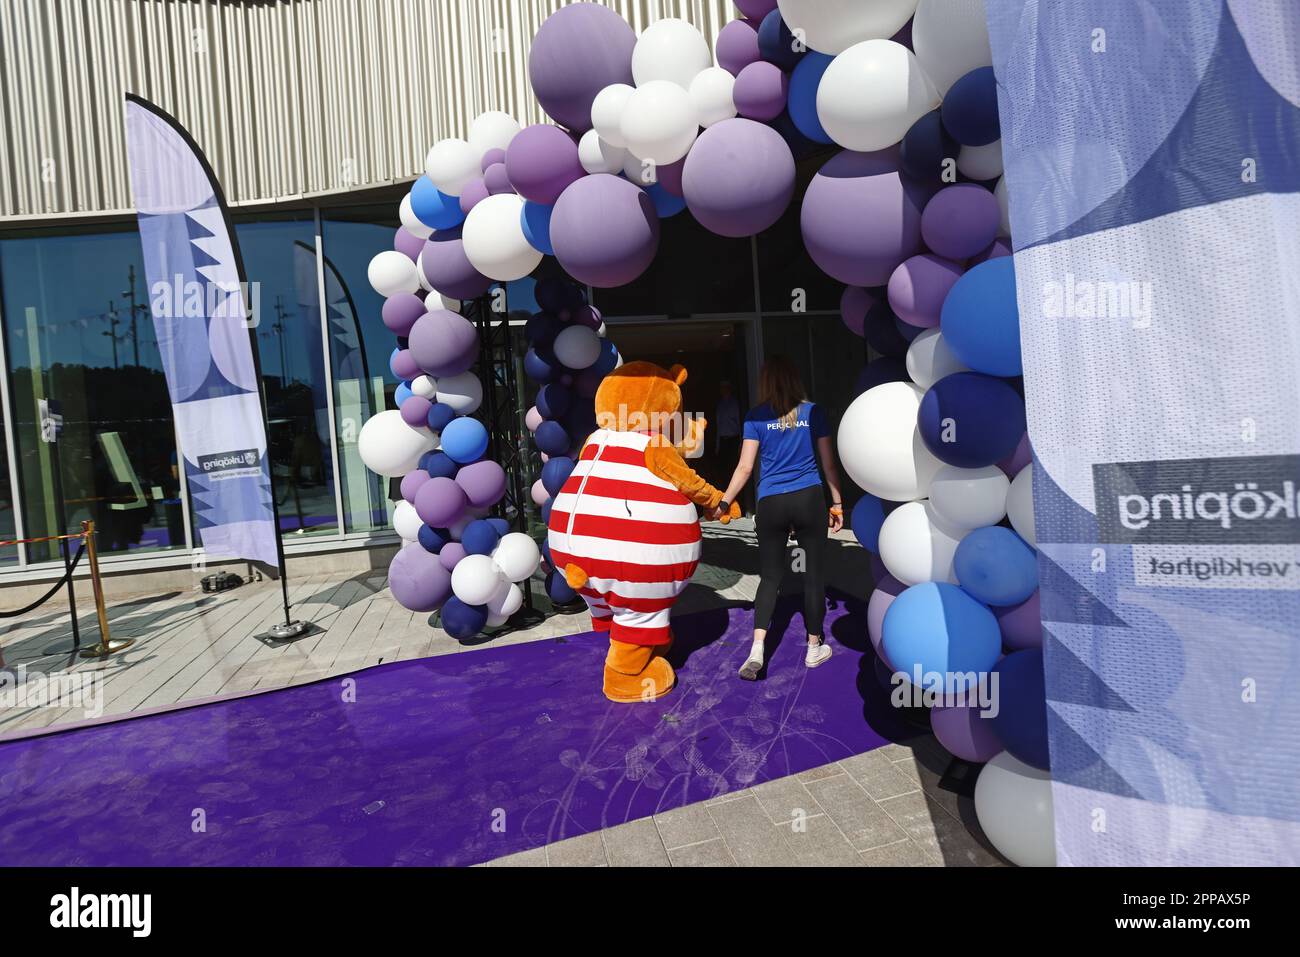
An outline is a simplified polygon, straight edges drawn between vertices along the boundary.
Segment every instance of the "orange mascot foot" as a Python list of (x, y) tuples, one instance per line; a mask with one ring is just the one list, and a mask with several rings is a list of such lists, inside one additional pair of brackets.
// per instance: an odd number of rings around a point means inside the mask
[(675, 673), (662, 653), (667, 650), (667, 646), (660, 647), (636, 645), (611, 639), (604, 670), (604, 694), (612, 701), (623, 703), (652, 702), (672, 689), (675, 682)]

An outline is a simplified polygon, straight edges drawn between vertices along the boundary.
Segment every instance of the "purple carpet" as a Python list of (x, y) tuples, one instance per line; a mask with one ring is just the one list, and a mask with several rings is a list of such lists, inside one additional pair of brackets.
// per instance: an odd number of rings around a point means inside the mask
[(861, 753), (910, 733), (895, 723), (874, 675), (862, 602), (837, 598), (827, 620), (835, 655), (815, 671), (802, 667), (802, 618), (783, 602), (771, 633), (788, 635), (775, 648), (764, 680), (744, 683), (735, 674), (748, 646), (751, 612), (741, 607), (674, 618), (679, 688), (655, 705), (614, 705), (600, 695), (600, 674), (607, 641), (595, 633), (383, 665), (354, 674), (351, 695), (343, 678), (0, 745), (0, 862), (12, 865), (468, 865), (642, 817)]

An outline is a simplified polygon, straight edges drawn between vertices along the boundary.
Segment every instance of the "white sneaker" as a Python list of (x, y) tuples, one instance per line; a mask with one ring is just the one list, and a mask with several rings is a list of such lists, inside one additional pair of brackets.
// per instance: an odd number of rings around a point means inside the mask
[(817, 645), (808, 647), (805, 658), (805, 663), (808, 668), (813, 668), (819, 666), (831, 657), (832, 651), (831, 647), (823, 643)]
[(756, 680), (763, 667), (764, 659), (762, 645), (755, 644), (752, 648), (749, 656), (739, 670), (739, 676), (743, 679), (751, 681)]

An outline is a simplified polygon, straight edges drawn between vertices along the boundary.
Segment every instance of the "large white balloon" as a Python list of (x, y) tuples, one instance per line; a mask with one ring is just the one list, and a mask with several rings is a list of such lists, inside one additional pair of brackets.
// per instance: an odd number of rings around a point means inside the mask
[(1006, 511), (1014, 530), (1031, 546), (1036, 546), (1035, 527), (1033, 505), (1032, 480), (1033, 467), (1032, 462), (1023, 467), (1010, 483), (1006, 503)]
[(503, 581), (500, 571), (490, 556), (481, 554), (465, 555), (455, 566), (451, 578), (452, 591), (461, 601), (473, 605), (483, 605), (496, 595)]
[(936, 514), (953, 526), (970, 530), (997, 524), (1005, 515), (1006, 500), (1010, 482), (1005, 473), (995, 465), (978, 468), (961, 468), (949, 465), (936, 472), (930, 487), (930, 502)]
[(934, 383), (948, 375), (968, 370), (945, 344), (939, 327), (923, 330), (912, 342), (905, 357), (905, 363), (908, 374), (917, 385), (924, 389), (929, 389)]
[(634, 48), (632, 59), (632, 69), (635, 82), (638, 88), (654, 80), (672, 81), (684, 90), (688, 89), (695, 76), (712, 65), (712, 56), (709, 44), (697, 28), (685, 20), (669, 18), (657, 21), (641, 33)]
[(839, 145), (854, 151), (875, 151), (897, 144), (916, 120), (939, 105), (940, 99), (936, 89), (923, 72), (915, 56), (903, 45), (887, 39), (873, 39), (854, 45), (838, 55), (826, 69), (817, 91), (817, 114), (827, 134)]
[(415, 263), (403, 253), (395, 250), (387, 250), (374, 256), (368, 265), (368, 279), (373, 289), (383, 297), (390, 297), (403, 293), (413, 293), (420, 288)]
[(605, 142), (613, 146), (627, 148), (621, 132), (621, 120), (628, 100), (634, 91), (633, 87), (626, 84), (612, 84), (602, 89), (593, 100), (591, 111), (593, 128)]
[(962, 146), (959, 150), (956, 163), (958, 171), (974, 180), (985, 181), (996, 179), (1003, 174), (1002, 148), (1000, 139), (982, 146)]
[(483, 396), (482, 382), (474, 372), (468, 371), (457, 375), (441, 377), (436, 382), (436, 401), (447, 405), (459, 415), (467, 415), (472, 413), (480, 406)]
[(459, 196), (465, 184), (481, 174), (481, 156), (467, 141), (456, 138), (448, 138), (438, 142), (429, 151), (426, 158), (426, 173), (437, 189), (450, 196)]
[(685, 88), (667, 80), (652, 80), (638, 87), (628, 100), (621, 119), (621, 132), (628, 151), (645, 160), (651, 160), (658, 165), (668, 165), (686, 156), (695, 140), (698, 130), (696, 115), (689, 92)]
[(428, 293), (425, 297), (425, 306), (430, 311), (434, 311), (438, 309), (445, 309), (456, 313), (460, 313), (462, 308), (462, 304), (460, 300), (453, 299), (445, 296), (435, 290)]
[(584, 133), (579, 143), (579, 159), (585, 171), (590, 174), (605, 173), (615, 174), (621, 171), (628, 152), (624, 147), (614, 146), (602, 138), (596, 129), (592, 129)]
[(412, 504), (403, 500), (396, 503), (392, 522), (394, 531), (405, 541), (410, 542), (418, 540), (418, 533), (423, 524)]
[(893, 382), (874, 387), (856, 398), (842, 417), (837, 436), (837, 446), (841, 461), (849, 475), (859, 487), (881, 498), (893, 501), (910, 501), (927, 497), (931, 478), (943, 464), (926, 447), (919, 433), (917, 417), (924, 390), (911, 383)]
[(384, 410), (370, 418), (363, 426), (357, 440), (358, 453), (366, 467), (384, 477), (401, 477), (417, 468), (421, 455), (435, 448), (436, 438), (428, 429), (411, 427), (405, 423), (397, 410)]
[(571, 325), (561, 331), (554, 341), (553, 352), (562, 364), (573, 370), (581, 370), (587, 368), (597, 361), (601, 353), (600, 339), (594, 330), (587, 326)]
[(492, 554), (492, 558), (506, 580), (517, 582), (529, 578), (536, 570), (540, 561), (540, 550), (535, 541), (529, 536), (521, 532), (511, 532), (503, 536)]
[(711, 67), (696, 75), (689, 88), (689, 93), (696, 120), (701, 127), (708, 127), (714, 124), (737, 116), (737, 109), (734, 102), (735, 75), (720, 67)]
[(499, 193), (483, 199), (472, 208), (463, 225), (462, 238), (465, 255), (476, 270), (488, 278), (500, 281), (510, 281), (522, 278), (532, 272), (542, 260), (543, 253), (534, 248), (525, 237), (521, 221), (524, 199), (513, 193)]
[(912, 25), (912, 42), (914, 51), (924, 71), (941, 93), (946, 93), (957, 79), (974, 69), (992, 64), (983, 0), (919, 0)]
[(1017, 866), (1055, 867), (1056, 861), (1053, 798), (1050, 774), (1025, 764), (1004, 751), (994, 756), (981, 770), (975, 786), (974, 805), (980, 827), (997, 850)]
[(498, 111), (488, 111), (478, 116), (471, 124), (469, 132), (469, 142), (480, 158), (491, 149), (506, 149), (513, 138), (521, 129), (519, 122), (504, 112)]
[(408, 192), (399, 203), (399, 219), (403, 226), (409, 232), (422, 239), (427, 239), (433, 234), (433, 229), (422, 222), (415, 216), (412, 205), (411, 197)]
[(787, 26), (811, 48), (825, 54), (838, 54), (856, 43), (871, 39), (887, 39), (896, 34), (913, 14), (917, 6), (917, 0), (777, 0), (781, 15)]
[(523, 606), (523, 594), (518, 585), (508, 582), (503, 582), (497, 591), (486, 603), (490, 624), (497, 625), (501, 624)]
[(906, 585), (934, 582), (956, 583), (952, 562), (956, 549), (969, 530), (951, 524), (939, 516), (929, 501), (915, 501), (899, 506), (887, 516), (879, 531), (879, 555), (889, 573)]

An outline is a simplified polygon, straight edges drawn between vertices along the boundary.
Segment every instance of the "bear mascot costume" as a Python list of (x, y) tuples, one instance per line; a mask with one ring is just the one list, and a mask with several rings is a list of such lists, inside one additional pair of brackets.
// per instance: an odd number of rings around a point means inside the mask
[[(594, 630), (609, 632), (610, 646), (604, 668), (603, 693), (614, 702), (652, 701), (672, 689), (676, 676), (665, 656), (673, 640), (669, 622), (671, 608), (694, 574), (701, 555), (701, 534), (696, 505), (712, 511), (724, 494), (689, 468), (671, 434), (683, 431), (681, 384), (686, 381), (687, 371), (679, 365), (667, 371), (653, 363), (637, 361), (619, 367), (606, 376), (594, 397), (598, 428), (585, 442), (575, 467), (551, 506), (548, 542), (553, 563), (588, 604)], [(701, 443), (703, 421), (691, 420), (685, 427), (685, 443)], [(740, 516), (739, 508), (733, 503), (723, 522)]]

